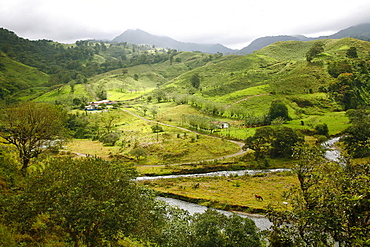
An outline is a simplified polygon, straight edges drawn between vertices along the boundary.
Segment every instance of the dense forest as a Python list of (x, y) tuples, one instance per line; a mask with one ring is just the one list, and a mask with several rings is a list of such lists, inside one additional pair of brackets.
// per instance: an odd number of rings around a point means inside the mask
[[(11, 31), (0, 28), (0, 245), (7, 246), (335, 246), (370, 246), (370, 182), (370, 42), (352, 38), (278, 42), (246, 56), (186, 52), (146, 45), (85, 40), (70, 44), (62, 44), (48, 40), (32, 41), (18, 37)], [(284, 172), (211, 178), (163, 179), (139, 182), (138, 176), (202, 173), (211, 171), (285, 168)], [(199, 203), (208, 207), (205, 212), (192, 214), (157, 199), (157, 195), (168, 195)], [(249, 213), (261, 213), (273, 223), (272, 228), (261, 231), (250, 218), (234, 214), (226, 215), (212, 208)], [(325, 159), (322, 143), (333, 137), (341, 137), (335, 147), (341, 154), (339, 161)], [(220, 195), (225, 190), (228, 196)]]

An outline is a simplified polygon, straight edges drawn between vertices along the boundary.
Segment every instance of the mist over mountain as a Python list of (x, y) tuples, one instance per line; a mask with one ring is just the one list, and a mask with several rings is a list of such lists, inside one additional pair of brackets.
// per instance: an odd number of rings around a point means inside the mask
[(287, 35), (269, 36), (257, 38), (247, 46), (239, 50), (230, 49), (221, 44), (203, 44), (182, 42), (166, 36), (157, 36), (139, 29), (134, 30), (132, 29), (127, 30), (112, 40), (112, 42), (126, 42), (140, 45), (144, 44), (149, 45), (153, 45), (160, 48), (165, 48), (176, 49), (180, 51), (200, 51), (206, 53), (211, 53), (211, 54), (219, 52), (225, 54), (240, 54), (244, 55), (252, 53), (276, 42), (281, 41), (306, 41), (318, 39), (339, 39), (347, 37), (350, 37), (362, 40), (369, 41), (370, 39), (370, 23), (365, 23), (347, 28), (329, 36), (311, 37), (307, 37), (303, 35)]
[(175, 49), (181, 51), (200, 51), (206, 53), (216, 53), (218, 52), (226, 54), (235, 52), (233, 50), (224, 46), (220, 44), (202, 44), (182, 42), (176, 40), (169, 37), (163, 36), (156, 36), (139, 29), (134, 30), (130, 29), (118, 36), (111, 41), (114, 42), (126, 42), (135, 44), (140, 45), (145, 44), (149, 45), (153, 45), (160, 48), (168, 48)]

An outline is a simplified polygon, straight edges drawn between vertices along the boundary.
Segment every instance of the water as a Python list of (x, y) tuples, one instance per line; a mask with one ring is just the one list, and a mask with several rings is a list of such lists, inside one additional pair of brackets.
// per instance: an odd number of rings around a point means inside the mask
[(175, 178), (188, 177), (207, 177), (224, 176), (228, 176), (232, 175), (237, 176), (235, 175), (241, 176), (247, 174), (251, 175), (259, 173), (266, 173), (277, 172), (288, 171), (291, 169), (286, 169), (280, 168), (282, 169), (273, 169), (253, 170), (249, 170), (229, 171), (221, 171), (205, 173), (195, 174), (187, 174), (173, 175), (153, 176), (149, 176), (137, 177), (138, 182), (139, 181), (149, 180), (162, 179)]
[[(200, 174), (194, 174), (172, 175), (159, 176), (147, 177), (138, 177), (137, 180), (150, 180), (170, 178), (189, 177), (214, 176), (220, 176), (239, 175), (252, 174), (267, 172), (273, 172), (290, 171), (290, 169), (267, 169), (265, 170), (250, 170), (230, 171), (226, 171), (212, 172)], [(203, 213), (208, 207), (203, 206), (193, 203), (186, 202), (181, 200), (171, 198), (157, 197), (158, 199), (166, 202), (171, 205), (176, 206), (182, 209), (189, 211), (190, 214), (199, 213)], [(335, 148), (334, 144), (340, 140), (340, 137), (335, 137), (323, 143), (322, 145), (326, 150), (325, 154), (325, 158), (331, 161), (338, 162), (342, 162), (340, 151)], [(252, 219), (260, 230), (265, 230), (271, 228), (272, 224), (267, 218), (259, 216), (247, 215), (242, 213), (238, 213), (238, 215)], [(231, 215), (231, 212), (220, 210), (216, 210), (223, 213), (226, 215)]]
[(338, 142), (339, 141), (341, 137), (336, 137), (331, 139), (330, 139), (322, 144), (322, 147), (326, 149), (325, 154), (325, 158), (331, 161), (339, 163), (342, 163), (343, 161), (340, 151), (334, 146), (336, 142)]
[[(181, 200), (171, 198), (157, 197), (157, 199), (164, 201), (170, 205), (179, 207), (181, 209), (186, 210), (192, 215), (196, 213), (202, 213), (206, 211), (207, 207), (203, 206), (193, 203), (186, 202)], [(262, 216), (258, 216), (248, 215), (241, 213), (236, 213), (242, 217), (247, 217), (253, 220), (258, 228), (261, 230), (265, 230), (271, 228), (272, 224), (268, 219)], [(222, 210), (217, 210), (217, 211), (229, 216), (233, 213), (231, 212), (230, 212)]]

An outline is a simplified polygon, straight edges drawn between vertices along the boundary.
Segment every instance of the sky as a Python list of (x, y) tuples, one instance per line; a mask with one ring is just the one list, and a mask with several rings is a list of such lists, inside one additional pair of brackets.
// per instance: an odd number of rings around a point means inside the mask
[(18, 36), (32, 40), (43, 39), (53, 40), (63, 43), (73, 43), (77, 40), (92, 39), (104, 39), (111, 40), (128, 29), (139, 29), (155, 35), (167, 36), (182, 42), (188, 42), (212, 44), (219, 43), (233, 49), (241, 49), (257, 38), (265, 36), (284, 35), (296, 35), (300, 34), (310, 37), (333, 34), (348, 27), (363, 23), (370, 23), (370, 0), (364, 0), (254, 0), (231, 0), (225, 1), (203, 0), (103, 0), (0, 0), (0, 27), (15, 32)]

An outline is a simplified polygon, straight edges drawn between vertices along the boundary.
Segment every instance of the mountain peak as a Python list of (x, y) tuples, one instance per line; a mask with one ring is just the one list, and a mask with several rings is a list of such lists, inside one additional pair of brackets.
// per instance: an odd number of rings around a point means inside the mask
[(120, 35), (113, 39), (112, 42), (126, 42), (135, 44), (140, 45), (153, 45), (160, 48), (167, 48), (174, 49), (182, 51), (200, 51), (206, 53), (215, 53), (219, 52), (224, 53), (231, 53), (235, 51), (220, 44), (205, 44), (187, 43), (178, 41), (169, 37), (163, 36), (159, 36), (151, 34), (140, 29), (129, 29), (124, 32)]

